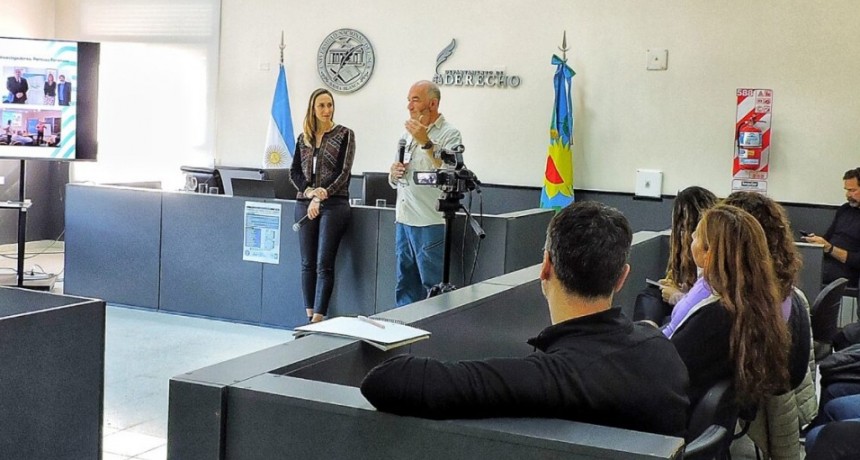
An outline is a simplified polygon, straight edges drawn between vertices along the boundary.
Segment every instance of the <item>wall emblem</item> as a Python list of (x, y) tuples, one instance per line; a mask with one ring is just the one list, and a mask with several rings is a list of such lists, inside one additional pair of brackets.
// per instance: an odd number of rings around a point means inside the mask
[(328, 35), (320, 45), (317, 58), (318, 72), (321, 79), (329, 88), (339, 92), (354, 92), (361, 88), (370, 78), (374, 67), (375, 59), (374, 52), (370, 42), (362, 33), (352, 29), (338, 29)]

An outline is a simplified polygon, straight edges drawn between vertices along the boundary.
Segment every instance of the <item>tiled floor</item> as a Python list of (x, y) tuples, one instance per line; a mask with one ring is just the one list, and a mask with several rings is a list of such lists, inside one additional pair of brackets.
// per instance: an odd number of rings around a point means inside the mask
[(166, 455), (168, 381), (173, 376), (284, 342), (292, 339), (292, 331), (258, 327), (241, 324), (119, 307), (108, 306), (106, 325), (104, 437), (103, 451), (106, 459), (165, 459)]

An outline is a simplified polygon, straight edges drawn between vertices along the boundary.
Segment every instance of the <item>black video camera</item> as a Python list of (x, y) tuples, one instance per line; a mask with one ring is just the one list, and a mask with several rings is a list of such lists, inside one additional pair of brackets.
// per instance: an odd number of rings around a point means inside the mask
[(462, 154), (465, 148), (462, 144), (449, 149), (441, 149), (437, 152), (440, 159), (450, 167), (437, 169), (434, 171), (416, 171), (413, 175), (414, 182), (419, 185), (432, 185), (449, 194), (456, 194), (474, 190), (480, 183), (475, 174), (465, 167)]

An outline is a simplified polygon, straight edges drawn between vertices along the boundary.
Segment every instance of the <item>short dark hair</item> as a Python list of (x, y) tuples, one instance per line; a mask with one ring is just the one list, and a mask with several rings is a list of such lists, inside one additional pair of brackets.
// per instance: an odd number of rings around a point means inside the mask
[(584, 201), (571, 204), (563, 209), (553, 217), (548, 228), (545, 248), (553, 265), (554, 272), (568, 292), (586, 298), (607, 297), (611, 295), (627, 261), (632, 240), (632, 232), (627, 220), (620, 211), (600, 203)]
[(859, 183), (860, 181), (860, 168), (854, 168), (856, 169), (851, 169), (845, 172), (844, 177), (843, 175), (843, 180), (849, 180), (853, 178), (854, 179), (858, 180)]

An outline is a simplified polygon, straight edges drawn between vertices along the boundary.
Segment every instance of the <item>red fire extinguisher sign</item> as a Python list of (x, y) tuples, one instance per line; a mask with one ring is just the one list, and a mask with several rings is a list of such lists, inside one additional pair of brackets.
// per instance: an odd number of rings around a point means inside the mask
[(746, 88), (737, 90), (737, 109), (735, 123), (735, 133), (733, 159), (733, 190), (745, 190), (766, 191), (770, 149), (773, 91), (768, 89), (751, 89)]

